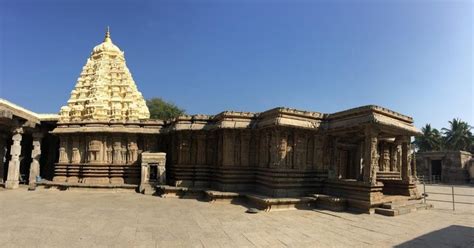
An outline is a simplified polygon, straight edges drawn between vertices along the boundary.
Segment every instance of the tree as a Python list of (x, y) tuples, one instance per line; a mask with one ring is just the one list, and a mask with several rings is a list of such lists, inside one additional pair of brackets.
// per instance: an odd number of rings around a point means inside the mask
[(468, 151), (472, 149), (473, 142), (474, 138), (471, 132), (472, 127), (468, 123), (456, 118), (449, 122), (451, 128), (442, 128), (443, 134), (444, 135), (443, 140), (445, 145), (447, 149), (452, 150), (461, 150)]
[(432, 128), (430, 124), (426, 124), (425, 126), (421, 128), (421, 130), (423, 134), (420, 136), (415, 137), (415, 141), (413, 142), (418, 149), (418, 151), (424, 152), (425, 151), (437, 151), (442, 149), (442, 138), (440, 133), (436, 128)]
[(149, 109), (150, 113), (150, 118), (153, 119), (159, 119), (166, 120), (178, 117), (179, 116), (185, 114), (185, 110), (180, 108), (173, 103), (169, 102), (166, 101), (160, 98), (152, 98), (146, 100), (146, 103)]

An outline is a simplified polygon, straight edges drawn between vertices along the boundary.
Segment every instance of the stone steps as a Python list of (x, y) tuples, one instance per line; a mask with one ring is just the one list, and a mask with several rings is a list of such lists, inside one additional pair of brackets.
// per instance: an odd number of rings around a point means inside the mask
[(250, 204), (257, 206), (257, 208), (266, 212), (275, 211), (287, 210), (298, 209), (310, 209), (314, 203), (315, 199), (311, 197), (282, 198), (278, 198), (270, 197), (254, 194), (245, 194), (245, 197)]
[(235, 192), (226, 192), (211, 190), (205, 190), (204, 192), (207, 198), (211, 203), (218, 202), (231, 202), (235, 200), (243, 198), (244, 196), (243, 194)]
[(342, 211), (346, 210), (347, 206), (347, 200), (344, 198), (335, 196), (320, 194), (311, 194), (309, 197), (313, 198), (315, 203), (315, 207), (318, 208), (325, 209), (333, 211)]
[(421, 202), (423, 201), (415, 200), (410, 200), (408, 201), (402, 201), (386, 203), (382, 204), (379, 208), (375, 208), (375, 213), (387, 216), (396, 216), (410, 213), (415, 212), (421, 210), (425, 210), (433, 208), (432, 204), (428, 204)]

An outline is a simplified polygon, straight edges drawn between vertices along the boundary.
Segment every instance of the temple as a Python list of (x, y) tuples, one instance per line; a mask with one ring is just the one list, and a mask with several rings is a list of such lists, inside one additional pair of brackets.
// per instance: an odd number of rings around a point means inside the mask
[(36, 114), (4, 100), (0, 101), (1, 156), (0, 179), (6, 188), (17, 188), (20, 182), (51, 187), (133, 188), (140, 192), (151, 191), (167, 196), (193, 190), (204, 192), (212, 199), (243, 196), (262, 202), (306, 203), (317, 198), (344, 202), (344, 206), (369, 212), (396, 199), (412, 200), (421, 198), (416, 187), (416, 165), (410, 142), (411, 137), (419, 134), (411, 117), (374, 105), (359, 107), (335, 113), (324, 113), (280, 107), (259, 113), (225, 111), (215, 115), (186, 115), (170, 120), (152, 120), (146, 103), (126, 65), (124, 54), (112, 41), (108, 29), (104, 41), (95, 47), (82, 70), (69, 99), (57, 115)]

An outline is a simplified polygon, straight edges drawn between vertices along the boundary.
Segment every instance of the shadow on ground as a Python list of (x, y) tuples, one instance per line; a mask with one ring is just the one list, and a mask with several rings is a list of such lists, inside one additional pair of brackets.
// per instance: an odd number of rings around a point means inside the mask
[(431, 232), (393, 247), (401, 248), (422, 247), (474, 247), (474, 228), (470, 227), (455, 225), (450, 226), (436, 231)]

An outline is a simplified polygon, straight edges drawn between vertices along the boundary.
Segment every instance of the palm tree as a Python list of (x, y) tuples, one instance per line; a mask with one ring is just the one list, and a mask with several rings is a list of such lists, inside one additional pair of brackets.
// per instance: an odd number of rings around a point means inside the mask
[(442, 149), (442, 138), (440, 133), (436, 128), (432, 128), (430, 124), (426, 124), (425, 126), (421, 128), (422, 134), (423, 135), (415, 137), (415, 141), (413, 142), (418, 149), (418, 151), (424, 152), (425, 151), (437, 151)]
[(452, 150), (463, 150), (468, 151), (472, 148), (473, 140), (473, 136), (471, 132), (472, 127), (468, 123), (456, 118), (449, 122), (451, 128), (442, 128), (444, 136), (444, 143), (447, 149)]

